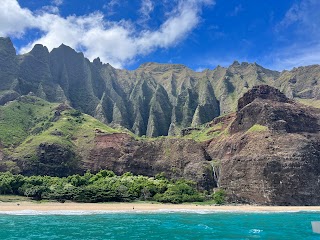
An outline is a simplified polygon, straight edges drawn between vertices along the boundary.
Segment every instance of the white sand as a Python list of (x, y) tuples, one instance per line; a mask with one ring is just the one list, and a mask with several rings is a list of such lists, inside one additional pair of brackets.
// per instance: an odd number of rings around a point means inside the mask
[(190, 211), (226, 211), (249, 212), (279, 212), (302, 211), (320, 211), (320, 206), (263, 206), (241, 205), (234, 206), (234, 205), (215, 206), (207, 205), (183, 204), (177, 204), (179, 205), (172, 204), (130, 203), (76, 203), (70, 202), (64, 203), (50, 202), (46, 203), (28, 202), (0, 202), (0, 212), (10, 211), (23, 211), (27, 210), (38, 211), (155, 211), (162, 210), (179, 211), (183, 210)]

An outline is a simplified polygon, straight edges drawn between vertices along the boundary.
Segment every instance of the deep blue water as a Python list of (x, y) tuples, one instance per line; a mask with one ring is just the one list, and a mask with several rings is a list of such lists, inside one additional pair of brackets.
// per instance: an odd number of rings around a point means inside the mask
[(320, 221), (320, 212), (270, 213), (223, 213), (219, 212), (213, 213), (189, 213), (177, 212), (171, 213), (160, 212), (156, 213), (116, 213), (84, 214), (68, 215), (67, 213), (59, 214), (50, 214), (46, 215), (42, 214), (26, 215), (0, 214), (0, 239), (68, 239), (72, 240), (79, 239), (148, 239), (152, 240), (163, 239), (262, 239), (320, 239), (320, 235), (312, 233), (311, 225), (311, 221)]

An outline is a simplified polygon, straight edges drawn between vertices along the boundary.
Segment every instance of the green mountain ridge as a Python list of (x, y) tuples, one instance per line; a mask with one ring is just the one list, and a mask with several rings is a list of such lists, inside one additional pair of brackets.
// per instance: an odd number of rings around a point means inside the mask
[(276, 87), (285, 93), (288, 97), (314, 101), (319, 98), (319, 86), (317, 80), (320, 76), (320, 66), (316, 65), (297, 68), (290, 71), (279, 72), (266, 69), (256, 64), (240, 63), (236, 61), (227, 68), (218, 66), (215, 70), (205, 70), (201, 72), (195, 72), (185, 66), (178, 64), (169, 64), (147, 63), (143, 64), (137, 69), (132, 71), (116, 69), (109, 64), (103, 64), (98, 57), (92, 63), (81, 54), (67, 46), (63, 45), (49, 52), (47, 48), (41, 45), (37, 45), (28, 53), (17, 56), (10, 38), (0, 38), (0, 103), (3, 104), (16, 98), (20, 95), (26, 95), (31, 92), (41, 98), (50, 102), (66, 103), (74, 108), (92, 116), (107, 124), (123, 126), (139, 136), (145, 135), (151, 137), (170, 135), (179, 135), (181, 129), (192, 126), (194, 127), (210, 121), (215, 117), (236, 111), (237, 100), (249, 89), (256, 85), (265, 84)]

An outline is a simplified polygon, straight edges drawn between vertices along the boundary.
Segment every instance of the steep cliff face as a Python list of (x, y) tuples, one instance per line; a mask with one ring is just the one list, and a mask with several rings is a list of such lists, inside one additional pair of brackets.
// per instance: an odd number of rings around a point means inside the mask
[(30, 159), (25, 157), (16, 159), (19, 170), (21, 174), (28, 175), (43, 175), (65, 177), (77, 173), (83, 173), (81, 165), (79, 161), (79, 157), (73, 149), (66, 145), (55, 143), (49, 143), (43, 142), (38, 145), (36, 149), (36, 153), (34, 157)]
[(288, 99), (281, 93), (267, 86), (261, 86), (248, 92), (239, 102), (240, 107), (230, 126), (229, 135), (223, 137), (218, 140), (212, 141), (208, 146), (208, 151), (211, 157), (220, 163), (219, 187), (225, 188), (231, 201), (271, 205), (318, 205), (320, 201), (320, 136), (319, 131), (320, 113), (318, 109), (305, 107)]
[(36, 96), (49, 101), (68, 103), (73, 107), (98, 119), (107, 124), (124, 126), (139, 136), (145, 135), (152, 137), (164, 135), (177, 135), (182, 128), (197, 126), (210, 121), (215, 117), (233, 112), (237, 109), (237, 100), (254, 85), (265, 84), (276, 87), (282, 91), (290, 98), (309, 99), (318, 100), (319, 84), (317, 80), (320, 76), (320, 66), (316, 65), (280, 72), (268, 70), (257, 64), (241, 63), (235, 61), (229, 68), (219, 67), (213, 70), (206, 70), (202, 72), (195, 72), (181, 64), (169, 64), (147, 63), (132, 71), (115, 69), (108, 64), (102, 64), (98, 58), (91, 62), (79, 53), (67, 46), (63, 45), (49, 52), (45, 46), (37, 45), (27, 54), (16, 56), (15, 50), (9, 38), (0, 38), (0, 103), (3, 104), (14, 99), (20, 95), (25, 95), (32, 91)]
[(12, 43), (10, 39), (8, 38), (0, 38), (0, 80), (1, 82), (0, 87), (0, 91), (7, 90), (15, 90), (17, 89), (18, 79), (17, 80), (18, 65), (15, 48), (14, 48)]
[(167, 177), (173, 179), (183, 178), (192, 180), (196, 182), (200, 188), (204, 188), (210, 190), (217, 185), (213, 177), (212, 168), (210, 162), (210, 158), (207, 154), (202, 144), (190, 140), (178, 139), (162, 139), (151, 141), (146, 141), (136, 140), (124, 133), (115, 133), (106, 135), (99, 135), (95, 137), (95, 147), (90, 151), (90, 155), (88, 159), (84, 164), (84, 168), (98, 171), (101, 169), (111, 169), (117, 174), (122, 174), (126, 172), (131, 172), (135, 174), (150, 176), (154, 176), (158, 173), (164, 172)]
[(297, 98), (308, 99), (319, 99), (320, 97), (319, 81), (320, 71), (320, 65), (312, 65), (308, 66), (296, 68), (290, 71), (284, 71), (281, 75), (277, 81), (277, 85), (279, 89), (286, 93), (290, 96)]

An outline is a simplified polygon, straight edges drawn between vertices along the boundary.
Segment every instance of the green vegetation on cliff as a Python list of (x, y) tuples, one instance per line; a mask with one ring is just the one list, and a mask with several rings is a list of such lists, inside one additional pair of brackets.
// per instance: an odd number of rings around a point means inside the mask
[(320, 108), (320, 100), (312, 99), (303, 99), (297, 98), (296, 100), (300, 103), (304, 104), (305, 105), (317, 108)]
[(49, 127), (49, 121), (48, 121), (51, 116), (52, 110), (55, 105), (47, 102), (41, 99), (33, 97), (25, 96), (26, 97), (21, 97), (15, 101), (11, 102), (4, 106), (0, 106), (0, 140), (1, 144), (5, 147), (15, 146), (19, 144), (28, 137), (29, 134), (31, 134), (37, 130), (37, 128), (42, 129)]
[[(25, 173), (36, 171), (34, 170), (42, 164), (42, 170), (38, 169), (40, 174), (43, 170), (43, 166), (46, 165), (44, 174), (52, 174), (62, 171), (58, 174), (63, 175), (76, 171), (75, 167), (78, 156), (85, 157), (87, 153), (91, 148), (94, 143), (94, 138), (97, 133), (114, 133), (119, 131), (108, 126), (89, 116), (71, 108), (64, 104), (50, 103), (42, 99), (32, 96), (23, 96), (0, 107), (0, 141), (4, 155), (10, 157), (1, 161), (0, 170), (9, 170), (15, 172), (20, 172), (18, 164), (23, 164), (25, 169), (30, 169)], [(52, 155), (46, 155), (43, 151), (47, 149), (53, 149)], [(65, 165), (60, 170), (59, 166)]]
[(258, 124), (253, 125), (251, 128), (249, 128), (247, 132), (261, 132), (266, 131), (269, 129), (267, 128), (269, 127)]

